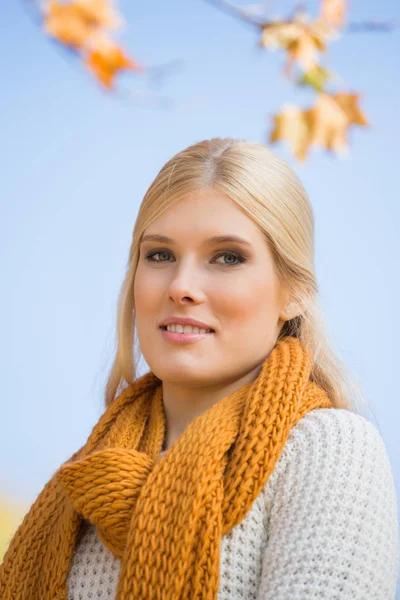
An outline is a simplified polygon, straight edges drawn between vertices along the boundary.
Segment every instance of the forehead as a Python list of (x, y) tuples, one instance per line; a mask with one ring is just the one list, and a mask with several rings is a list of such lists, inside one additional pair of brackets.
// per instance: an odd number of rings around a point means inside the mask
[(235, 202), (213, 191), (202, 190), (191, 194), (169, 208), (144, 231), (142, 238), (148, 235), (160, 234), (171, 238), (175, 241), (193, 240), (202, 241), (215, 236), (238, 236), (254, 245), (265, 242), (265, 237), (260, 229), (244, 212)]

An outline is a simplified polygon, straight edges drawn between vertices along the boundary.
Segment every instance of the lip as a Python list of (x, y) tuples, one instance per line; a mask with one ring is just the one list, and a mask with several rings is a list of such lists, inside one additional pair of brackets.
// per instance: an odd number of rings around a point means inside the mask
[(178, 344), (186, 344), (195, 343), (208, 337), (209, 338), (214, 335), (214, 332), (208, 333), (186, 333), (188, 334), (183, 333), (171, 332), (167, 330), (160, 327), (160, 331), (165, 341)]
[[(209, 325), (197, 320), (191, 318), (177, 317), (170, 317), (163, 320), (158, 326), (166, 326), (172, 324), (190, 325), (194, 327), (197, 327), (205, 329), (214, 329)], [(183, 335), (182, 333), (178, 335)]]

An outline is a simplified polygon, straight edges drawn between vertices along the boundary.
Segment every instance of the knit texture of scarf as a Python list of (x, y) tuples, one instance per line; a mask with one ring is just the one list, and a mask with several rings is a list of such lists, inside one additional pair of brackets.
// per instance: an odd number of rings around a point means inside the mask
[(85, 445), (58, 469), (40, 493), (14, 535), (0, 567), (0, 600), (68, 600), (67, 578), (81, 522), (85, 519), (96, 525), (98, 535), (106, 547), (122, 561), (116, 596), (116, 600), (180, 600), (216, 599), (218, 593), (221, 537), (229, 532), (243, 520), (271, 474), (293, 426), (311, 409), (334, 408), (326, 393), (310, 379), (311, 359), (305, 347), (295, 337), (287, 336), (278, 341), (264, 362), (257, 378), (219, 401), (193, 421), (165, 454), (160, 456), (166, 432), (166, 424), (162, 393), (162, 382), (150, 371), (125, 389), (105, 411), (93, 428)]

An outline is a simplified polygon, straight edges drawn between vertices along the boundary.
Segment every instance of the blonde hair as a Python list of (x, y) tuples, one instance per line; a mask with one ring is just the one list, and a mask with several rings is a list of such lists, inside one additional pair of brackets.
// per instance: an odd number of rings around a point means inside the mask
[(368, 405), (364, 391), (336, 352), (332, 348), (320, 305), (314, 262), (314, 216), (307, 193), (296, 174), (285, 161), (263, 144), (239, 139), (214, 138), (196, 143), (177, 153), (162, 167), (143, 198), (134, 227), (126, 273), (119, 296), (117, 318), (116, 352), (105, 389), (105, 402), (107, 407), (136, 377), (140, 351), (137, 341), (135, 346), (135, 315), (133, 286), (139, 255), (139, 244), (144, 230), (171, 206), (192, 192), (201, 189), (211, 189), (231, 199), (264, 233), (273, 255), (276, 273), (281, 284), (290, 292), (291, 302), (303, 307), (301, 314), (285, 322), (277, 339), (287, 335), (295, 336), (304, 344), (312, 358), (311, 379), (326, 391), (334, 406), (362, 414)]

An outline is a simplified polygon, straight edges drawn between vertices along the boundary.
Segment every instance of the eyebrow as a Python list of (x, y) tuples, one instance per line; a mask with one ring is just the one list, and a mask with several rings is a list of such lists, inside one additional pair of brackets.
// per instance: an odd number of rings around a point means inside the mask
[[(205, 242), (207, 244), (224, 243), (229, 242), (234, 242), (249, 246), (251, 246), (250, 242), (239, 236), (233, 235), (216, 235), (218, 236), (213, 236), (206, 239)], [(173, 244), (174, 240), (165, 235), (155, 234), (148, 234), (144, 235), (140, 243), (147, 241), (153, 241), (165, 243), (169, 243)]]

